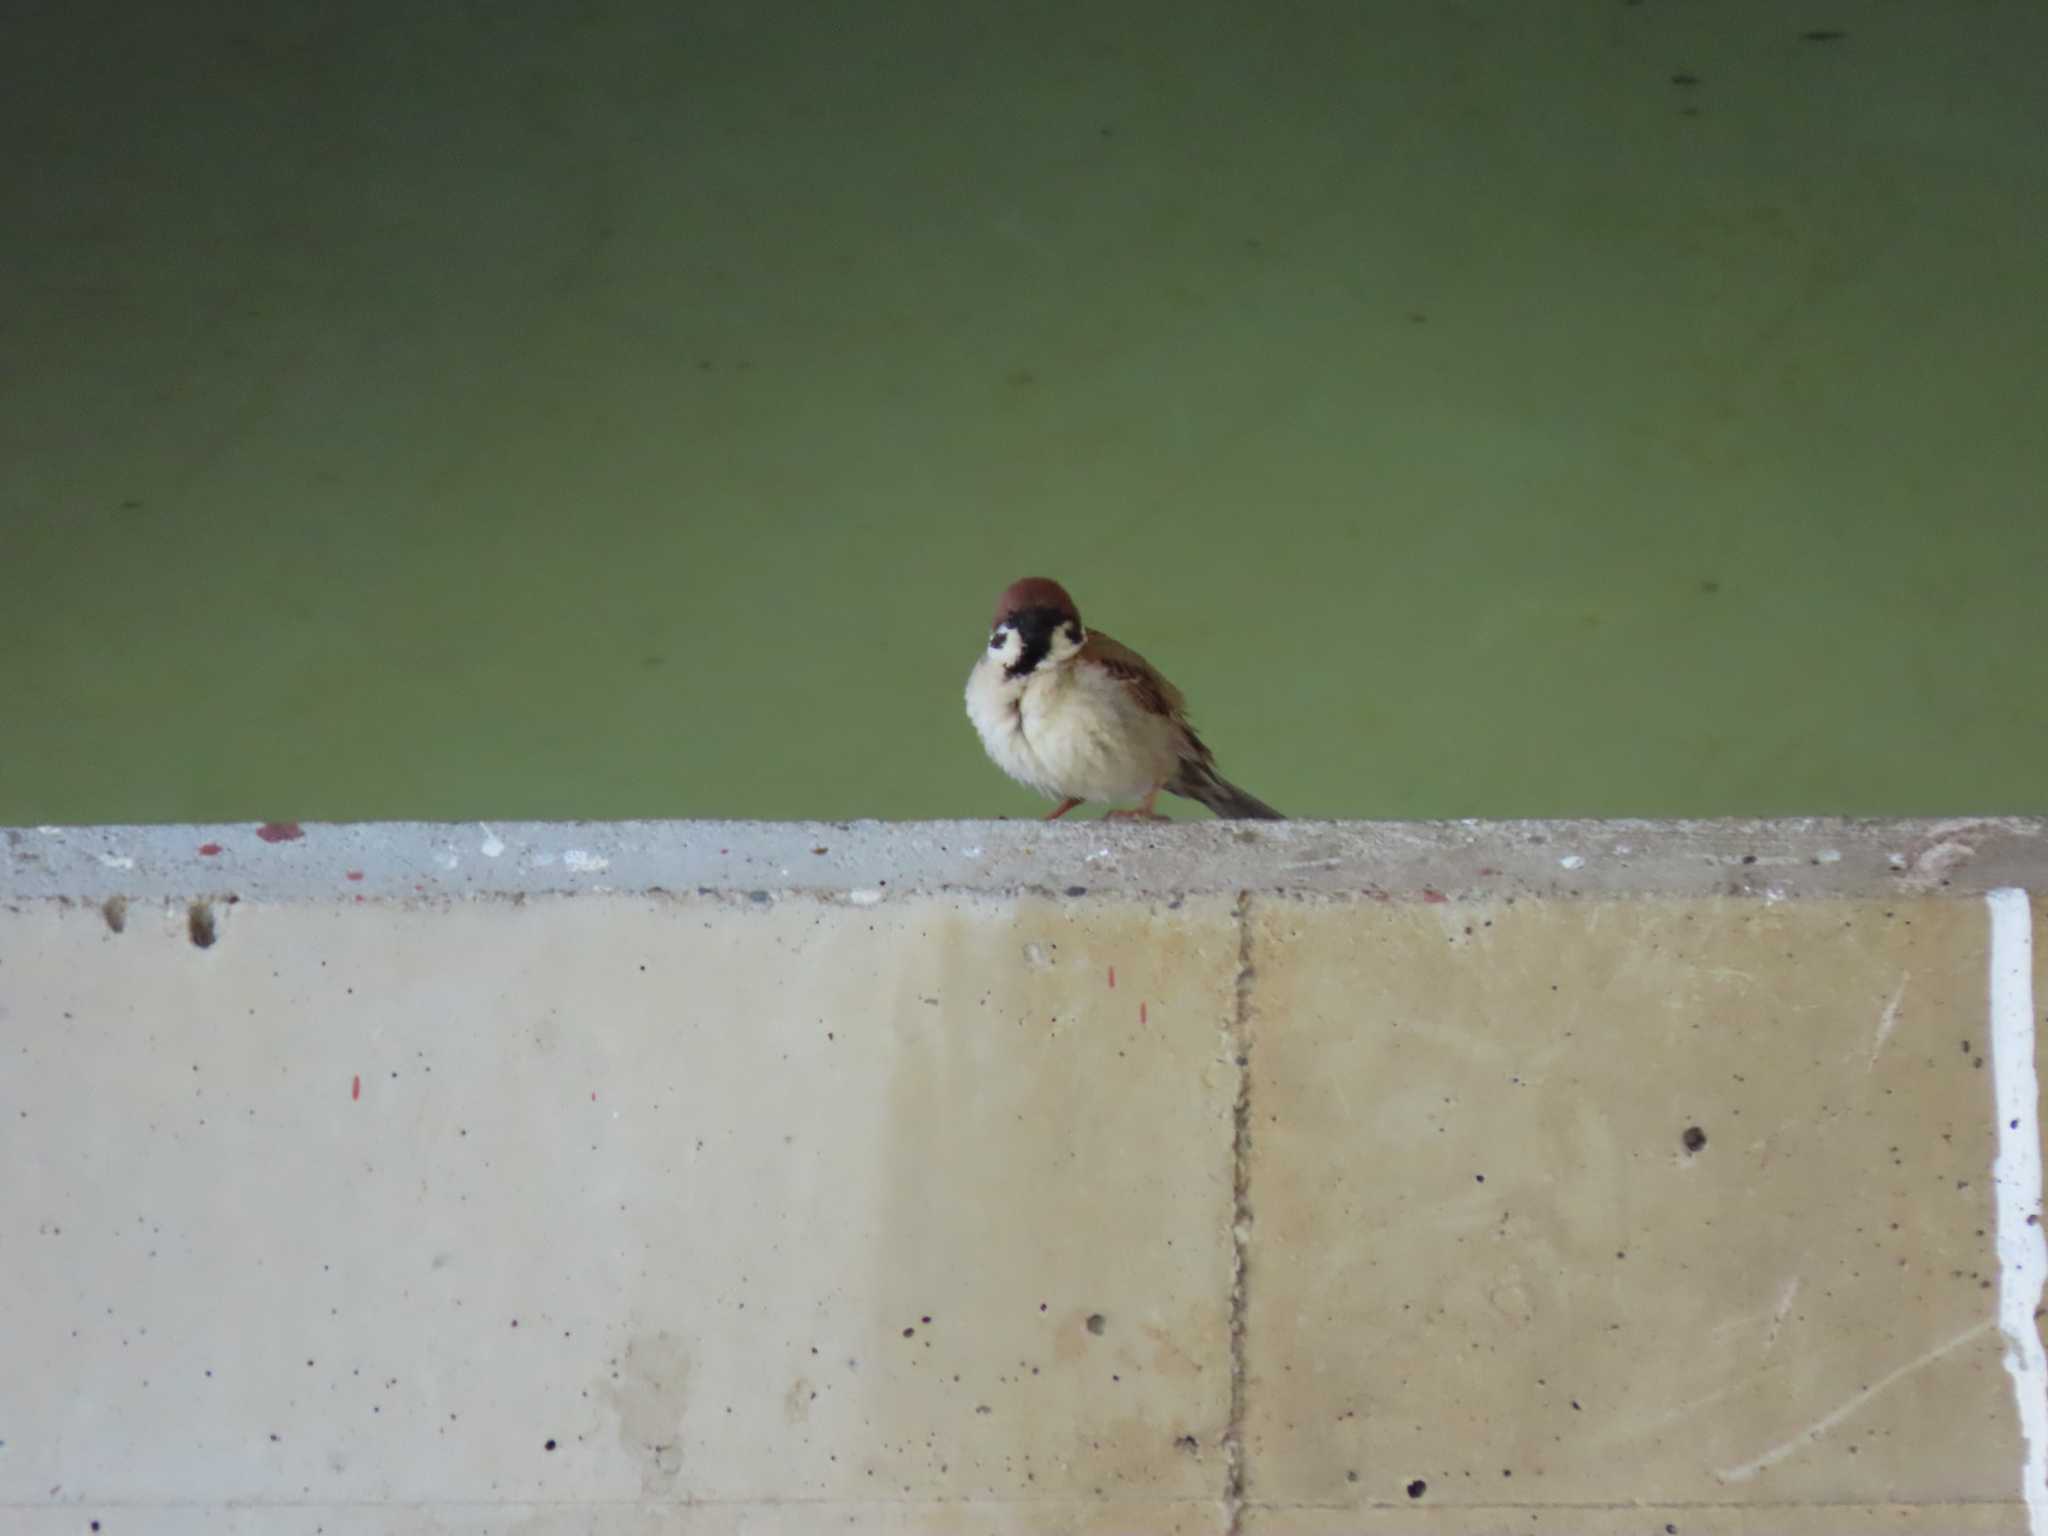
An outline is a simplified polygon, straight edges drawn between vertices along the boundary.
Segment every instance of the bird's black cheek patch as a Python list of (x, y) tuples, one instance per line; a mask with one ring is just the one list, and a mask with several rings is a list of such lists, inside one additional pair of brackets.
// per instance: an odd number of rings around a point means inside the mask
[(1034, 634), (1030, 633), (1023, 634), (1023, 646), (1016, 661), (1005, 667), (1005, 678), (1014, 679), (1032, 673), (1046, 657), (1051, 647), (1051, 633), (1042, 631)]

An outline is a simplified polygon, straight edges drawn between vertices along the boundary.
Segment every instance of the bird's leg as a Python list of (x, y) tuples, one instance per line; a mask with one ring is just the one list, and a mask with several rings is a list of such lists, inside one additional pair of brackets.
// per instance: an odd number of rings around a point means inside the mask
[(1143, 821), (1166, 821), (1171, 819), (1155, 811), (1155, 804), (1163, 786), (1154, 786), (1142, 799), (1137, 808), (1130, 810), (1111, 810), (1104, 813), (1104, 819), (1129, 819)]
[(1064, 799), (1055, 809), (1042, 818), (1047, 821), (1057, 820), (1075, 807), (1083, 803), (1080, 798), (1069, 797)]

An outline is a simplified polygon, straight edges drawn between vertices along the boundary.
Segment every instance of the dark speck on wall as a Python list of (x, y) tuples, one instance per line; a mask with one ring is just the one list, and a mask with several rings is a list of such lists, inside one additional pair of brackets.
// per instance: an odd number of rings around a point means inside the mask
[(1707, 1135), (1699, 1125), (1692, 1125), (1685, 1130), (1682, 1137), (1683, 1145), (1688, 1153), (1698, 1153), (1707, 1143)]
[(1701, 82), (1701, 78), (1693, 73), (1681, 71), (1674, 73), (1669, 77), (1671, 83), (1682, 88), (1689, 88), (1698, 86)]
[(1406, 1488), (1407, 1495), (1412, 1499), (1418, 1499), (1422, 1497), (1428, 1488), (1425, 1480), (1419, 1478), (1411, 1481)]
[(1098, 1336), (1104, 1333), (1107, 1321), (1102, 1313), (1093, 1313), (1087, 1317), (1085, 1325), (1089, 1333)]
[(1065, 888), (1064, 894), (1069, 897), (1079, 897), (1085, 895), (1087, 887), (1079, 885), (1072, 885)]
[(1828, 43), (1843, 40), (1847, 35), (1844, 31), (1835, 29), (1813, 29), (1801, 33), (1802, 40), (1811, 43)]
[(557, 1447), (557, 1440), (550, 1438), (544, 1442), (544, 1450), (548, 1452), (553, 1452)]

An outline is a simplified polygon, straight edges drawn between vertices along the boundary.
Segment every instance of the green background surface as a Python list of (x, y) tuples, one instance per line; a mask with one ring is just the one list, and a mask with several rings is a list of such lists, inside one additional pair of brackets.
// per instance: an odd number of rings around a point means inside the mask
[(1042, 810), (983, 760), (959, 697), (999, 588), (1023, 573), (1061, 578), (1096, 622), (1179, 681), (1225, 772), (1295, 815), (1358, 817), (2048, 811), (2048, 392), (2048, 9), (2038, 5), (1308, 4), (382, 4), (32, 7), (11, 18), (0, 108), (0, 824), (297, 818), (966, 817)]

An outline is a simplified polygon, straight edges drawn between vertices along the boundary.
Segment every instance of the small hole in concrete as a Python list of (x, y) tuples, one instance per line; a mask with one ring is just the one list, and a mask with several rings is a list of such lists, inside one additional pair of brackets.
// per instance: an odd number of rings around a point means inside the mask
[(1699, 1125), (1687, 1127), (1682, 1136), (1683, 1145), (1688, 1153), (1698, 1153), (1707, 1143), (1707, 1135)]
[(1195, 1454), (1199, 1449), (1199, 1441), (1194, 1435), (1185, 1434), (1178, 1437), (1174, 1442), (1176, 1449), (1188, 1454)]
[(109, 929), (116, 934), (124, 932), (127, 918), (128, 903), (126, 897), (117, 895), (108, 898), (102, 907), (102, 915)]
[(1085, 1325), (1089, 1333), (1099, 1336), (1105, 1332), (1106, 1320), (1103, 1314), (1095, 1313), (1088, 1316)]
[(188, 909), (188, 931), (191, 943), (195, 946), (203, 949), (211, 947), (216, 941), (217, 935), (216, 921), (211, 906), (204, 902), (193, 902)]

